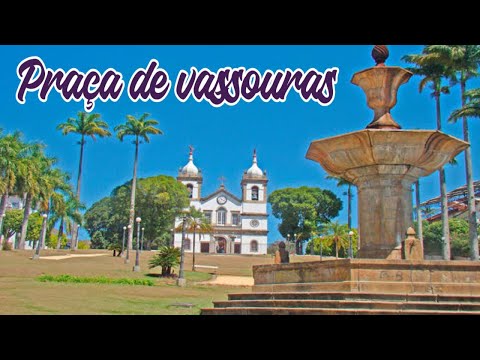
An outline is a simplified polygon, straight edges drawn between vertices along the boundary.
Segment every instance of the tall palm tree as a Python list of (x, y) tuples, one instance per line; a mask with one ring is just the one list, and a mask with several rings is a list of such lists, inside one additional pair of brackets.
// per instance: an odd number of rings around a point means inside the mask
[[(77, 113), (77, 118), (68, 118), (66, 122), (58, 125), (56, 130), (61, 130), (63, 135), (67, 135), (71, 133), (79, 134), (81, 138), (78, 143), (80, 146), (80, 152), (76, 191), (76, 198), (80, 201), (82, 174), (84, 150), (84, 147), (86, 143), (86, 137), (90, 136), (96, 142), (96, 136), (102, 137), (108, 137), (112, 135), (108, 130), (108, 124), (102, 120), (100, 114), (91, 114), (81, 111)], [(72, 251), (78, 249), (78, 224), (74, 223), (73, 236), (71, 247)]]
[[(134, 222), (135, 199), (137, 175), (138, 157), (139, 151), (140, 139), (142, 139), (148, 144), (150, 141), (149, 135), (154, 135), (163, 134), (163, 132), (155, 127), (159, 122), (152, 119), (148, 120), (146, 119), (151, 115), (145, 112), (141, 117), (137, 118), (131, 115), (126, 116), (127, 120), (125, 124), (118, 125), (113, 129), (117, 134), (118, 139), (123, 142), (124, 136), (134, 136), (135, 152), (133, 174), (131, 192), (131, 196), (129, 218), (128, 240), (127, 245), (128, 249), (132, 249)], [(129, 259), (124, 260), (128, 263)]]
[[(452, 78), (454, 83), (460, 83), (461, 93), (461, 107), (463, 108), (466, 104), (466, 89), (467, 81), (479, 75), (478, 68), (480, 64), (480, 45), (428, 45), (425, 50), (427, 53), (431, 54), (434, 60), (451, 68), (456, 74)], [(477, 232), (477, 219), (473, 179), (473, 174), (471, 152), (471, 146), (465, 150), (465, 163), (468, 197), (469, 227), (469, 232), (471, 252), (471, 260), (479, 260), (479, 256)], [(470, 142), (467, 116), (462, 116), (464, 141)], [(451, 118), (453, 122), (459, 118)]]
[(330, 176), (326, 176), (326, 179), (335, 180), (337, 181), (337, 187), (348, 186), (347, 193), (346, 192), (347, 198), (347, 204), (348, 224), (348, 228), (351, 229), (352, 221), (352, 215), (351, 217), (352, 209), (352, 200), (353, 196), (351, 188), (353, 184), (346, 180), (342, 178), (328, 175)]
[[(449, 94), (449, 86), (443, 86), (442, 82), (444, 78), (452, 78), (453, 72), (451, 68), (435, 60), (435, 55), (433, 55), (433, 60), (429, 60), (432, 56), (425, 47), (422, 54), (405, 55), (402, 60), (415, 66), (407, 69), (415, 75), (421, 76), (422, 78), (419, 84), (419, 92), (421, 93), (428, 84), (432, 91), (431, 96), (435, 99), (436, 109), (436, 116), (437, 130), (442, 131), (441, 110), (441, 105), (440, 98), (442, 94)], [(450, 260), (451, 256), (450, 249), (450, 237), (448, 215), (448, 203), (445, 172), (444, 167), (439, 169), (439, 177), (441, 200), (442, 237), (445, 241), (442, 243), (443, 257), (446, 260)], [(423, 237), (421, 214), (419, 207), (419, 181), (415, 183), (416, 188), (418, 227), (418, 236), (422, 241)]]
[(8, 134), (0, 138), (0, 188), (1, 192), (0, 205), (0, 230), (3, 225), (3, 216), (5, 213), (9, 194), (14, 190), (18, 176), (24, 172), (24, 162), (20, 161), (23, 155), (28, 148), (21, 140), (22, 134), (18, 131), (11, 134)]
[(29, 155), (23, 158), (24, 164), (25, 162), (24, 172), (18, 177), (17, 188), (18, 193), (25, 194), (24, 213), (20, 233), (20, 239), (17, 248), (23, 250), (25, 247), (25, 242), (27, 233), (28, 223), (33, 201), (34, 201), (41, 191), (40, 186), (40, 177), (44, 169), (49, 167), (53, 164), (54, 160), (45, 156), (44, 151), (45, 145), (36, 142), (32, 147), (32, 150)]

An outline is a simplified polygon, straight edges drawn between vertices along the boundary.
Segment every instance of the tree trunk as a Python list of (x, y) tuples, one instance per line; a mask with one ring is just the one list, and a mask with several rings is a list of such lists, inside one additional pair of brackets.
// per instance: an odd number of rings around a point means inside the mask
[(62, 216), (61, 220), (58, 233), (56, 248), (58, 250), (60, 249), (61, 245), (62, 238), (64, 230), (64, 219)]
[[(439, 171), (440, 192), (441, 196), (441, 210), (442, 232), (442, 249), (443, 259), (447, 260), (451, 260), (451, 249), (450, 240), (449, 223), (448, 206), (448, 202), (446, 184), (446, 178), (443, 166)], [(438, 81), (436, 84), (435, 100), (436, 102), (436, 114), (437, 130), (440, 131), (442, 130), (441, 114), (440, 93), (441, 89), (441, 85)]]
[[(80, 202), (81, 184), (82, 176), (83, 158), (85, 141), (83, 133), (82, 135), (80, 145), (81, 145), (80, 152), (79, 165), (77, 181), (76, 196), (77, 200), (79, 200)], [(72, 233), (71, 250), (77, 250), (78, 248), (78, 237), (79, 225), (74, 222), (73, 225)]]
[(138, 159), (139, 145), (139, 141), (138, 136), (136, 136), (135, 145), (135, 152), (134, 165), (132, 182), (131, 189), (131, 195), (129, 215), (129, 225), (132, 225), (128, 230), (128, 237), (127, 246), (129, 250), (132, 250), (133, 239), (134, 223), (135, 199), (136, 192), (137, 170)]
[(418, 179), (415, 183), (416, 206), (417, 218), (417, 236), (419, 240), (423, 242), (423, 227), (421, 211), (420, 206), (420, 186), (419, 181)]
[(335, 245), (336, 259), (338, 259), (338, 241), (335, 241)]
[(192, 271), (195, 271), (195, 240), (196, 234), (196, 230), (194, 227), (193, 232), (193, 245), (192, 252), (193, 250), (192, 257)]
[(24, 214), (21, 227), (21, 233), (20, 240), (18, 245), (18, 249), (23, 250), (25, 249), (25, 242), (28, 228), (28, 224), (31, 208), (32, 199), (32, 195), (31, 194), (27, 194), (25, 201), (24, 210)]
[(3, 218), (4, 220), (3, 214), (5, 214), (8, 197), (8, 192), (6, 192), (6, 193), (2, 195), (0, 202), (0, 252), (1, 251), (3, 247), (2, 245), (2, 241), (1, 240), (3, 239), (2, 235), (3, 231)]
[[(465, 151), (465, 161), (466, 175), (468, 194), (468, 202), (469, 224), (470, 250), (471, 260), (479, 260), (479, 255), (477, 231), (477, 221), (474, 186), (473, 181), (473, 174), (471, 152), (471, 147), (469, 146)], [(463, 125), (464, 141), (469, 142), (469, 132), (467, 118), (463, 116)], [(466, 88), (465, 80), (462, 79), (461, 84), (462, 106), (465, 106), (465, 86)]]

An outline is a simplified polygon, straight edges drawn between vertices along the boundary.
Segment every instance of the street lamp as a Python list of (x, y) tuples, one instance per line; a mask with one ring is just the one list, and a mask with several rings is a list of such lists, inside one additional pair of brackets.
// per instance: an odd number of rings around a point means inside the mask
[(136, 218), (137, 225), (137, 229), (136, 248), (136, 255), (135, 266), (133, 267), (133, 271), (136, 272), (140, 272), (139, 255), (139, 251), (140, 233), (140, 228), (141, 218), (139, 217)]
[(322, 234), (319, 238), (320, 240), (320, 261), (324, 260), (323, 259), (323, 236)]
[(141, 251), (143, 251), (143, 246), (144, 232), (145, 228), (143, 226), (142, 228), (141, 243)]
[(184, 248), (186, 232), (186, 225), (187, 219), (186, 215), (183, 216), (182, 225), (182, 230), (181, 249), (180, 266), (179, 271), (179, 275), (176, 282), (177, 286), (183, 287), (186, 286), (186, 280), (184, 277)]
[(352, 259), (353, 257), (352, 241), (352, 237), (354, 234), (353, 230), (348, 233), (349, 237), (349, 258)]
[(123, 226), (123, 232), (122, 247), (122, 257), (124, 257), (125, 240), (126, 231), (127, 227), (125, 226)]
[(45, 236), (46, 228), (46, 224), (48, 215), (45, 213), (41, 215), (43, 219), (42, 223), (42, 227), (40, 237), (38, 241), (37, 247), (35, 253), (32, 258), (33, 259), (39, 259), (40, 257), (40, 250), (43, 244), (43, 240)]
[[(126, 252), (126, 256), (124, 262), (126, 264), (128, 264), (130, 260), (129, 257), (129, 246), (127, 246)], [(132, 226), (129, 224), (127, 227), (130, 233), (130, 230)]]
[(0, 250), (2, 249), (3, 243), (3, 234), (2, 236), (3, 225), (4, 219), (6, 215), (4, 212), (2, 215), (1, 213), (0, 222)]

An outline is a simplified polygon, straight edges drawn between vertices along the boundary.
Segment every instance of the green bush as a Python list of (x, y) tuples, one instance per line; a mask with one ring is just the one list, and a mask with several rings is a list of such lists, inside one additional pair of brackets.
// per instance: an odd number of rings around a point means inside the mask
[(180, 255), (181, 257), (180, 249), (173, 247), (166, 246), (162, 246), (159, 251), (149, 262), (149, 268), (162, 267), (162, 276), (170, 276), (172, 268), (178, 265), (180, 261)]
[[(54, 234), (52, 233), (48, 239), (46, 241), (46, 246), (51, 249), (56, 249), (58, 237), (58, 234)], [(66, 235), (64, 234), (63, 233), (61, 240), (60, 248), (65, 248), (67, 244), (68, 240)]]
[(56, 276), (48, 275), (43, 275), (38, 277), (37, 280), (43, 282), (57, 282), (80, 283), (90, 283), (111, 284), (134, 285), (154, 286), (154, 281), (149, 279), (141, 279), (119, 278), (115, 279), (102, 276), (96, 277), (79, 277), (66, 274)]
[(78, 244), (78, 249), (81, 250), (85, 250), (90, 249), (90, 246), (88, 242), (84, 241), (79, 241)]

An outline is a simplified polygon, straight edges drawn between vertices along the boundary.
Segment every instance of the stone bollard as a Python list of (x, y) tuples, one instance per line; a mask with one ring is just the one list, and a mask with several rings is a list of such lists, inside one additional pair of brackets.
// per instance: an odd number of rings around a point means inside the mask
[(416, 234), (415, 230), (410, 226), (407, 231), (407, 237), (402, 243), (402, 259), (407, 260), (424, 260), (423, 243), (415, 236)]

